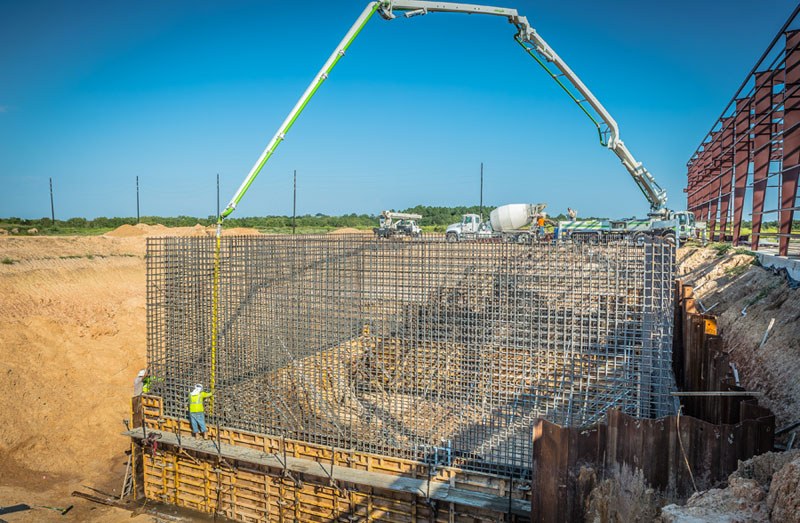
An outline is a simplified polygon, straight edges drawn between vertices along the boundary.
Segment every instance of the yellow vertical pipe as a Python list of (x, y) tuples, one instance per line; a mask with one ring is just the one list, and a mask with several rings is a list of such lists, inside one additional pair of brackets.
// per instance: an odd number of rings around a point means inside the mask
[(212, 325), (211, 344), (210, 389), (212, 396), (209, 400), (209, 415), (213, 415), (214, 411), (214, 396), (216, 385), (217, 342), (218, 332), (219, 293), (220, 273), (221, 230), (221, 224), (218, 222), (216, 233), (212, 290)]

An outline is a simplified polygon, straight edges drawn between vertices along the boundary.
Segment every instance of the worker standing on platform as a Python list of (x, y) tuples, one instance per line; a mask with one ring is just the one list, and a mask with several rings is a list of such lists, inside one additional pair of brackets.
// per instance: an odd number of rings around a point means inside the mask
[(541, 239), (545, 237), (546, 212), (543, 212), (537, 216), (538, 237)]
[[(138, 396), (144, 393), (149, 393), (149, 384), (150, 384), (147, 369), (141, 369), (138, 373), (134, 381), (134, 396)], [(145, 383), (147, 386), (147, 390), (145, 390)]]
[(150, 375), (148, 369), (142, 379), (142, 390), (143, 394), (149, 394), (151, 389), (152, 385), (153, 378)]
[(204, 405), (203, 400), (214, 395), (211, 393), (203, 392), (203, 388), (202, 384), (197, 384), (194, 389), (190, 392), (189, 399), (189, 417), (193, 438), (199, 432), (206, 440), (206, 427), (204, 415)]

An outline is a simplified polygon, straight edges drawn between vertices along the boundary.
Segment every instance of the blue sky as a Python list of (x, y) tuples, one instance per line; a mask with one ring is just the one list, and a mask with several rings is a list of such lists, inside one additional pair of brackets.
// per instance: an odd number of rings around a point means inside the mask
[[(173, 0), (166, 2), (0, 0), (0, 216), (49, 217), (48, 177), (53, 177), (57, 218), (135, 215), (135, 175), (140, 177), (142, 215), (208, 215), (215, 212), (215, 175), (220, 172), (224, 207), (276, 129), (366, 2), (306, 2)], [(501, 18), (443, 14), (388, 21), (374, 17), (286, 137), (233, 216), (291, 214), (291, 171), (298, 170), (298, 213), (371, 213), (417, 205), (477, 205), (480, 161), (485, 163), (484, 201), (491, 203), (545, 202), (554, 214), (573, 206), (584, 215), (628, 216), (646, 214), (648, 205), (613, 153), (599, 146), (591, 123), (513, 40), (514, 28)], [(684, 207), (685, 163), (795, 5), (793, 0), (544, 1), (500, 3), (520, 10), (615, 116), (625, 143), (668, 191), (671, 208)]]

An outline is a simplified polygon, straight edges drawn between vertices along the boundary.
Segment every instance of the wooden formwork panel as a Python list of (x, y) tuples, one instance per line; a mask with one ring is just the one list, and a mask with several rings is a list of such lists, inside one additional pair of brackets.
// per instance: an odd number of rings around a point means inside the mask
[(392, 492), (381, 492), (368, 488), (364, 492), (356, 490), (357, 485), (332, 487), (318, 481), (298, 480), (263, 471), (258, 472), (236, 469), (219, 468), (206, 461), (201, 471), (189, 456), (181, 456), (161, 448), (160, 456), (144, 455), (144, 491), (147, 498), (207, 513), (217, 513), (233, 520), (247, 522), (317, 521), (321, 522), (340, 521), (433, 522), (454, 522), (523, 521), (519, 517), (478, 509), (460, 507), (449, 503), (428, 503), (422, 497)]
[[(147, 498), (207, 513), (216, 513), (230, 519), (249, 523), (302, 521), (317, 522), (355, 521), (422, 522), (447, 522), (527, 521), (526, 517), (427, 499), (423, 492), (419, 495), (378, 489), (372, 487), (311, 476), (293, 477), (278, 470), (238, 463), (232, 464), (181, 449), (163, 446), (154, 451), (146, 450), (143, 454), (143, 490)], [(404, 477), (427, 478), (428, 470), (425, 464), (398, 458), (361, 453), (241, 431), (219, 428), (211, 426), (209, 434), (221, 442), (270, 454), (310, 460), (323, 464)], [(500, 496), (508, 496), (508, 478), (464, 471), (451, 467), (441, 467), (431, 474), (431, 479), (465, 490)], [(142, 396), (140, 402), (146, 429), (170, 432), (191, 439), (188, 420), (162, 417), (161, 399), (153, 396)], [(512, 496), (517, 499), (528, 494), (524, 491), (513, 491)]]

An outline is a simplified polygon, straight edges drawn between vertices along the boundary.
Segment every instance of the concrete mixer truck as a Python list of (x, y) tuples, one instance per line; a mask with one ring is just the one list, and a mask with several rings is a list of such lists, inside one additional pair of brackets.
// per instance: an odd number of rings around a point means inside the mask
[(469, 240), (495, 240), (529, 244), (538, 239), (538, 229), (532, 225), (537, 218), (544, 215), (545, 203), (536, 204), (510, 204), (501, 206), (492, 211), (488, 221), (483, 221), (481, 216), (477, 214), (464, 214), (461, 221), (447, 227), (445, 235), (448, 242), (453, 242)]

